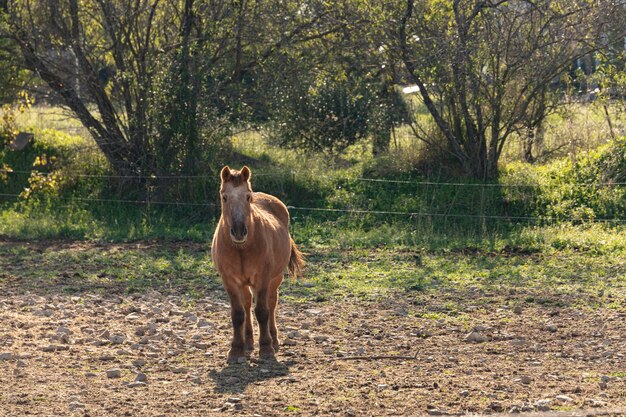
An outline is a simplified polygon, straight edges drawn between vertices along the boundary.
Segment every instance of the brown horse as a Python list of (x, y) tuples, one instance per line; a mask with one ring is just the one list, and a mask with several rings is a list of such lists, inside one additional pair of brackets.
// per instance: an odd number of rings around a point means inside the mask
[(228, 361), (233, 362), (245, 359), (245, 353), (254, 349), (253, 331), (251, 317), (251, 310), (253, 294), (256, 305), (254, 310), (260, 333), (260, 357), (266, 359), (273, 358), (279, 347), (275, 315), (278, 298), (278, 288), (282, 281), (286, 267), (292, 276), (300, 272), (304, 265), (304, 260), (289, 233), (289, 213), (286, 206), (276, 197), (259, 192), (253, 192), (250, 183), (251, 170), (245, 166), (239, 171), (231, 169), (226, 165), (221, 172), (221, 186), (220, 190), (222, 213), (212, 241), (212, 257), (216, 268), (219, 273), (230, 300), (233, 335)]

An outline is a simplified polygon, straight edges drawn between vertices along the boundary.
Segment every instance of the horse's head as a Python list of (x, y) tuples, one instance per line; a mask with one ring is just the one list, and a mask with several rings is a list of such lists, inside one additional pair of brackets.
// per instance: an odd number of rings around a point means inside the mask
[(242, 245), (247, 241), (251, 218), (252, 189), (249, 181), (251, 174), (250, 169), (245, 165), (240, 171), (232, 170), (226, 165), (221, 172), (221, 184), (220, 191), (222, 212), (222, 216), (226, 225), (229, 229), (232, 242), (237, 245)]

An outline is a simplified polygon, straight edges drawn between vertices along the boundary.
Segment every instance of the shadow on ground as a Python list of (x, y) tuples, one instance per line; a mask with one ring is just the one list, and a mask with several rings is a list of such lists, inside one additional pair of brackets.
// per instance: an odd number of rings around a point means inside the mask
[(258, 382), (281, 377), (285, 377), (289, 375), (289, 368), (296, 362), (290, 361), (281, 362), (274, 360), (272, 361), (262, 361), (258, 363), (250, 362), (234, 364), (229, 364), (220, 371), (212, 370), (209, 373), (209, 377), (213, 379), (215, 383), (215, 392), (222, 393), (241, 393), (245, 391), (248, 385)]

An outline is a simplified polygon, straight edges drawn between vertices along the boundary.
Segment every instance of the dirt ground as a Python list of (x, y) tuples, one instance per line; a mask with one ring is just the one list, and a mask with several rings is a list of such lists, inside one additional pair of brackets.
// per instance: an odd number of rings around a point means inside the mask
[[(532, 305), (510, 308), (496, 300), (511, 294), (479, 294), (475, 297), (494, 297), (493, 308), (467, 306), (463, 320), (450, 320), (428, 316), (429, 306), (442, 300), (428, 296), (419, 304), (399, 296), (373, 303), (348, 300), (324, 302), (282, 302), (279, 307), (278, 322), (282, 345), (275, 362), (259, 362), (257, 349), (246, 363), (227, 366), (225, 359), (231, 333), (229, 309), (222, 291), (214, 290), (197, 299), (151, 291), (135, 295), (103, 294), (64, 294), (57, 291), (21, 291), (19, 286), (0, 281), (0, 402), (0, 416), (84, 416), (331, 415), (352, 416), (457, 415), (519, 413), (571, 416), (596, 415), (626, 415), (626, 312), (619, 309), (587, 309)], [(442, 298), (467, 297), (467, 294), (441, 294)]]

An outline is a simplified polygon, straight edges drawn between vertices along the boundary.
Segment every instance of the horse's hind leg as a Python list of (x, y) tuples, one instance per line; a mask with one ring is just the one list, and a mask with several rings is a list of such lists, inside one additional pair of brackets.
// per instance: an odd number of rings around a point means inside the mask
[(227, 359), (229, 363), (237, 363), (241, 358), (245, 359), (244, 340), (244, 333), (245, 313), (244, 306), (240, 297), (241, 289), (239, 288), (232, 288), (226, 285), (226, 290), (230, 299), (232, 326), (233, 324), (233, 336), (231, 344), (231, 348), (228, 353)]
[(252, 322), (252, 313), (251, 309), (252, 303), (252, 294), (249, 287), (245, 287), (243, 292), (244, 298), (245, 320), (245, 347), (248, 352), (254, 350), (254, 340)]
[(272, 345), (273, 341), (270, 332), (269, 321), (270, 315), (268, 286), (263, 287), (258, 289), (255, 296), (256, 304), (255, 309), (255, 313), (259, 327), (260, 332), (259, 339), (260, 348), (259, 353), (260, 358), (265, 359), (272, 359), (276, 355)]
[(269, 315), (269, 328), (272, 339), (272, 345), (275, 352), (278, 352), (279, 348), (278, 330), (276, 324), (276, 310), (278, 302), (278, 288), (282, 282), (283, 278), (282, 273), (271, 281), (268, 295)]

